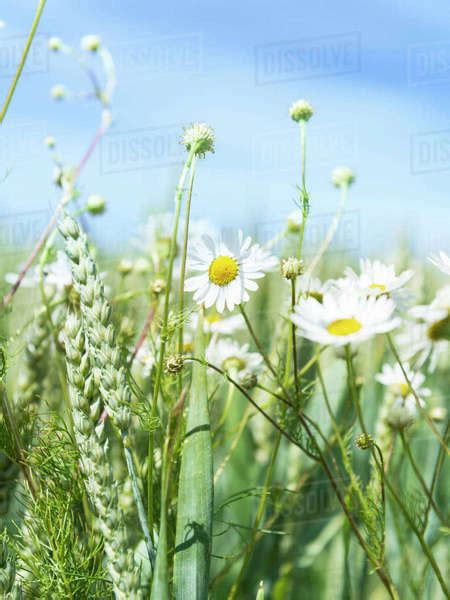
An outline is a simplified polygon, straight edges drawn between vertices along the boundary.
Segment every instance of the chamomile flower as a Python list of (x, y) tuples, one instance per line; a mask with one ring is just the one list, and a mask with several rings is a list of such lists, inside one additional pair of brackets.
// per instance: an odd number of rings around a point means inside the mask
[[(405, 397), (399, 396), (394, 399), (388, 407), (385, 418), (386, 422), (394, 429), (398, 430), (402, 430), (413, 424), (417, 417), (418, 411), (416, 401), (412, 394)], [(425, 405), (423, 401), (420, 401), (421, 406)]]
[(225, 338), (211, 341), (206, 350), (206, 360), (228, 373), (232, 373), (237, 377), (238, 381), (245, 379), (250, 374), (258, 375), (262, 368), (263, 360), (260, 354), (249, 351), (249, 344), (239, 345), (236, 341)]
[(208, 308), (214, 305), (219, 313), (223, 313), (225, 307), (231, 311), (237, 305), (249, 300), (248, 291), (255, 291), (258, 287), (255, 280), (262, 278), (267, 270), (275, 263), (264, 249), (257, 245), (252, 246), (250, 237), (244, 238), (241, 230), (234, 239), (216, 242), (206, 234), (191, 244), (191, 251), (188, 265), (191, 270), (200, 272), (200, 274), (189, 278), (185, 283), (185, 291), (194, 292), (194, 301)]
[(422, 373), (412, 371), (409, 364), (405, 363), (404, 368), (407, 378), (405, 376), (399, 364), (398, 363), (393, 366), (385, 363), (382, 368), (382, 372), (374, 376), (376, 380), (388, 388), (390, 392), (397, 396), (404, 398), (411, 394), (411, 389), (406, 379), (408, 379), (413, 389), (418, 397), (426, 397), (430, 396), (430, 391), (428, 388), (422, 387), (426, 377)]
[(141, 365), (142, 369), (142, 376), (147, 379), (150, 375), (153, 367), (155, 363), (155, 354), (150, 346), (148, 342), (144, 342), (139, 349), (136, 355), (136, 361)]
[(395, 307), (394, 301), (386, 297), (360, 297), (340, 291), (332, 291), (324, 293), (322, 302), (313, 297), (302, 298), (291, 316), (292, 321), (298, 328), (298, 332), (301, 336), (324, 345), (342, 346), (348, 344), (355, 344), (365, 341), (379, 333), (384, 333), (392, 330), (400, 324), (400, 320), (392, 317)]
[[(157, 255), (167, 259), (169, 252), (172, 232), (173, 216), (171, 212), (166, 213), (154, 214), (149, 216), (146, 222), (140, 229), (138, 239), (133, 240), (133, 245), (138, 248), (150, 254), (156, 261)], [(205, 219), (191, 219), (189, 226), (189, 239), (193, 240), (205, 234), (209, 234), (216, 231), (211, 223)], [(181, 245), (183, 240), (184, 224), (184, 220), (180, 218), (177, 243)]]
[(297, 289), (302, 295), (306, 297), (310, 297), (314, 298), (320, 302), (322, 302), (324, 293), (332, 290), (334, 284), (333, 279), (323, 283), (319, 278), (315, 278), (310, 275), (306, 274), (298, 278), (297, 283)]
[(441, 354), (448, 352), (450, 340), (450, 286), (446, 286), (438, 291), (433, 301), (428, 305), (420, 305), (410, 308), (409, 314), (420, 322), (408, 327), (407, 331), (396, 337), (399, 345), (402, 358), (409, 361), (414, 358), (416, 365), (420, 368), (429, 358), (429, 372), (434, 371)]
[(438, 254), (432, 254), (428, 260), (444, 273), (450, 276), (450, 256), (441, 250)]
[(367, 259), (360, 259), (360, 275), (356, 274), (350, 267), (347, 267), (344, 273), (345, 277), (336, 281), (336, 285), (342, 289), (354, 290), (356, 293), (377, 296), (384, 294), (390, 294), (400, 289), (410, 280), (414, 272), (408, 269), (396, 276), (394, 264), (387, 265), (378, 260), (371, 261)]
[[(219, 334), (226, 335), (230, 335), (245, 328), (245, 322), (241, 314), (232, 315), (228, 317), (225, 317), (214, 310), (212, 310), (207, 312), (203, 321), (205, 333)], [(196, 330), (198, 319), (198, 313), (193, 313), (190, 320), (190, 325), (193, 330)]]
[[(56, 260), (44, 266), (43, 275), (45, 284), (54, 288), (60, 292), (72, 285), (72, 277), (70, 264), (65, 253), (61, 251), (57, 251)], [(39, 267), (35, 267), (22, 281), (21, 286), (30, 288), (39, 286), (40, 276), (40, 271)], [(14, 273), (9, 273), (5, 275), (5, 279), (8, 283), (13, 284), (17, 281), (18, 275)]]

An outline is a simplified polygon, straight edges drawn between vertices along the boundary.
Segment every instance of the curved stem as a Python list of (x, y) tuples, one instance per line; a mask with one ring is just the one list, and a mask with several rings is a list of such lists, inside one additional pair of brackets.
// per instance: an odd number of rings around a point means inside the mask
[(11, 288), (4, 296), (1, 304), (3, 308), (7, 307), (13, 299), (28, 271), (49, 237), (65, 207), (73, 197), (73, 188), (77, 179), (92, 153), (109, 126), (111, 120), (102, 114), (102, 123), (76, 169), (72, 184), (68, 189), (65, 189), (59, 202), (50, 220), (28, 258), (14, 283)]
[(404, 449), (413, 470), (424, 492), (427, 497), (429, 503), (433, 508), (437, 516), (443, 525), (446, 525), (446, 521), (444, 516), (434, 501), (433, 496), (428, 487), (413, 456), (409, 445), (406, 439), (405, 434), (403, 430), (401, 430), (400, 435)]
[[(443, 592), (446, 597), (450, 599), (450, 593), (437, 563), (431, 551), (426, 542), (422, 533), (416, 524), (414, 519), (410, 514), (400, 497), (395, 488), (391, 483), (387, 476), (385, 475), (384, 480), (389, 491), (400, 508), (406, 520), (416, 536), (424, 553), (425, 553), (436, 576)], [(381, 464), (379, 468), (382, 468)]]
[[(175, 196), (175, 209), (169, 256), (169, 261), (166, 285), (165, 296), (158, 362), (156, 370), (156, 375), (151, 407), (151, 416), (155, 417), (157, 414), (158, 398), (160, 393), (168, 331), (167, 331), (170, 303), (170, 298), (173, 275), (173, 268), (176, 252), (177, 238), (183, 192), (185, 180), (189, 171), (195, 151), (195, 146), (189, 153), (182, 170), (177, 186)], [(147, 480), (147, 507), (148, 521), (150, 532), (153, 532), (154, 515), (153, 500), (153, 462), (154, 440), (154, 433), (150, 432), (149, 436), (147, 458), (148, 469)]]
[[(184, 229), (183, 242), (183, 247), (179, 287), (179, 299), (178, 312), (181, 320), (178, 335), (178, 354), (182, 356), (184, 347), (183, 342), (183, 335), (184, 325), (183, 321), (184, 299), (184, 288), (186, 272), (187, 255), (189, 234), (189, 226), (191, 206), (196, 167), (197, 157), (194, 153), (190, 174), (186, 204)], [(178, 379), (178, 394), (181, 394), (182, 382), (182, 376), (180, 372)]]
[(386, 333), (387, 340), (391, 350), (396, 360), (399, 365), (406, 382), (415, 400), (417, 408), (422, 417), (424, 418), (436, 437), (444, 451), (450, 456), (450, 451), (431, 418), (423, 407), (419, 397), (412, 385), (398, 352), (390, 334)]
[(347, 197), (348, 185), (343, 183), (340, 187), (340, 200), (337, 211), (328, 229), (324, 239), (318, 251), (306, 272), (306, 275), (310, 276), (313, 272), (329, 247), (337, 230), (340, 221), (347, 201)]
[(14, 77), (9, 89), (3, 106), (0, 115), (0, 124), (2, 124), (6, 116), (7, 112), (23, 70), (30, 49), (38, 26), (47, 0), (39, 0), (39, 2), (32, 25), (31, 29), (26, 42), (21, 58)]
[(186, 360), (192, 360), (204, 363), (210, 368), (225, 377), (237, 388), (258, 411), (285, 437), (295, 445), (303, 450), (311, 458), (321, 464), (331, 484), (340, 504), (343, 509), (350, 524), (361, 546), (374, 567), (378, 576), (386, 588), (392, 600), (398, 600), (398, 595), (389, 576), (384, 569), (373, 557), (358, 527), (343, 495), (323, 454), (303, 414), (299, 412), (298, 416), (309, 438), (315, 446), (319, 458), (306, 450), (286, 431), (281, 428), (265, 411), (261, 409), (242, 386), (221, 369), (212, 364), (195, 357), (186, 357)]

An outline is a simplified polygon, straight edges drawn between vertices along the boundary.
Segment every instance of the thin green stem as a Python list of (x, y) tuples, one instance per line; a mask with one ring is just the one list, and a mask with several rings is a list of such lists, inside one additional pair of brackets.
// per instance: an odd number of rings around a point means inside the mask
[[(435, 465), (432, 478), (430, 489), (430, 494), (433, 496), (439, 475), (441, 469), (444, 462), (445, 454), (442, 447), (440, 445), (437, 459)], [(426, 529), (428, 521), (431, 505), (429, 501), (425, 512), (425, 516), (423, 526), (423, 531)], [(446, 442), (449, 434), (450, 428), (450, 421), (448, 419), (446, 429), (443, 436), (444, 441)]]
[(243, 317), (250, 334), (258, 350), (262, 357), (264, 362), (283, 392), (288, 399), (289, 395), (282, 381), (281, 381), (277, 372), (273, 366), (270, 360), (261, 343), (254, 330), (242, 304), (240, 304), (239, 309)]
[(360, 403), (359, 396), (357, 389), (356, 390), (355, 376), (351, 351), (351, 347), (348, 343), (345, 347), (346, 363), (347, 364), (348, 380), (352, 398), (357, 414), (360, 425), (363, 433), (367, 435), (367, 429), (364, 420)]
[[(293, 354), (293, 367), (294, 371), (295, 391), (295, 396), (297, 401), (300, 402), (301, 400), (301, 391), (298, 370), (297, 342), (296, 337), (296, 331), (295, 324), (291, 321), (291, 334)], [(296, 301), (296, 292), (295, 279), (291, 279), (291, 311), (294, 312), (295, 305)]]
[(24, 67), (30, 49), (42, 15), (47, 0), (39, 0), (39, 2), (32, 25), (31, 29), (29, 34), (18, 66), (14, 77), (12, 81), (5, 100), (4, 104), (0, 113), (0, 124), (2, 124), (6, 116), (10, 104), (13, 97)]
[[(183, 341), (184, 325), (183, 321), (184, 299), (184, 288), (186, 272), (187, 254), (188, 249), (189, 229), (190, 216), (192, 196), (195, 177), (197, 159), (197, 155), (194, 154), (192, 162), (189, 180), (187, 197), (186, 201), (185, 218), (183, 240), (183, 248), (181, 262), (181, 267), (179, 287), (179, 300), (178, 311), (181, 320), (178, 333), (178, 354), (182, 355), (184, 347)], [(178, 379), (178, 396), (181, 392), (182, 384), (182, 376), (180, 372)]]
[(423, 407), (420, 399), (412, 384), (404, 367), (397, 349), (390, 334), (386, 333), (389, 346), (396, 360), (399, 365), (406, 382), (415, 400), (417, 408), (422, 417), (424, 418), (436, 437), (444, 451), (450, 456), (450, 451), (431, 418)]
[(273, 474), (273, 472), (281, 441), (281, 433), (277, 431), (275, 443), (273, 449), (269, 465), (267, 469), (264, 485), (250, 536), (250, 540), (247, 545), (239, 573), (228, 596), (228, 600), (234, 600), (237, 596), (240, 586), (252, 556), (255, 545), (257, 540), (257, 536), (260, 525), (263, 518)]
[[(428, 559), (433, 570), (434, 571), (445, 597), (450, 598), (450, 593), (437, 563), (431, 551), (426, 542), (422, 533), (416, 523), (414, 518), (410, 514), (409, 510), (405, 506), (394, 486), (390, 482), (389, 478), (385, 475), (384, 480), (389, 491), (400, 508), (406, 520), (416, 536), (424, 552)], [(382, 468), (381, 464), (379, 468)]]
[(382, 506), (383, 524), (382, 528), (381, 555), (381, 561), (384, 562), (385, 553), (386, 537), (386, 505), (385, 480), (385, 465), (383, 455), (381, 450), (379, 446), (375, 444), (374, 446), (376, 451), (378, 455), (379, 463), (374, 455), (374, 459), (378, 469), (380, 479)]
[[(166, 285), (160, 347), (151, 407), (151, 416), (156, 418), (158, 401), (161, 386), (168, 332), (168, 322), (173, 274), (173, 267), (176, 253), (178, 229), (181, 209), (181, 205), (184, 188), (184, 184), (192, 162), (195, 152), (194, 146), (189, 153), (182, 170), (175, 193), (175, 209), (169, 256), (169, 261)], [(153, 487), (153, 464), (154, 442), (154, 433), (150, 432), (149, 436), (147, 462), (148, 466), (147, 493), (147, 504), (149, 531), (153, 533), (154, 516)]]
[(398, 600), (398, 595), (388, 574), (383, 567), (374, 558), (357, 525), (344, 497), (341, 492), (337, 483), (321, 449), (309, 426), (308, 422), (302, 413), (298, 413), (299, 419), (309, 438), (314, 445), (318, 455), (318, 457), (310, 453), (301, 446), (297, 440), (284, 430), (259, 406), (242, 386), (231, 378), (226, 372), (212, 364), (195, 357), (187, 357), (186, 360), (192, 360), (205, 363), (209, 368), (226, 377), (246, 398), (279, 432), (296, 446), (300, 448), (309, 456), (314, 460), (321, 464), (331, 484), (341, 506), (359, 542), (375, 569), (378, 576), (386, 588), (392, 600)]
[(306, 223), (309, 212), (309, 195), (306, 188), (306, 124), (304, 120), (300, 120), (300, 133), (301, 155), (301, 186), (302, 208), (301, 206), (302, 217), (299, 234), (299, 240), (297, 254), (300, 260), (302, 256), (303, 243)]
[(14, 414), (9, 401), (6, 388), (3, 382), (0, 379), (0, 391), (3, 416), (7, 425), (8, 430), (12, 437), (15, 454), (15, 458), (21, 469), (27, 482), (31, 494), (35, 499), (37, 492), (32, 473), (28, 465), (25, 460), (25, 453), (21, 441), (17, 425), (15, 419)]
[(408, 441), (406, 439), (405, 433), (403, 430), (399, 432), (402, 443), (407, 456), (413, 470), (423, 489), (423, 490), (427, 497), (429, 502), (433, 508), (437, 516), (443, 525), (446, 525), (446, 520), (439, 508), (434, 501), (432, 493), (430, 492), (411, 451)]
[(324, 239), (317, 253), (311, 263), (306, 272), (307, 275), (311, 275), (317, 266), (333, 240), (346, 205), (347, 201), (348, 184), (343, 183), (340, 187), (340, 201), (335, 215), (328, 229)]

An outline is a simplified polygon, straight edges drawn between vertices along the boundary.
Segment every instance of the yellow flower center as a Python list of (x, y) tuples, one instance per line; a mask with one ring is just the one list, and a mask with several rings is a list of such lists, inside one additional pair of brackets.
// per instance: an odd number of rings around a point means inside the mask
[(377, 283), (372, 283), (374, 284), (369, 285), (369, 289), (380, 290), (380, 292), (385, 292), (386, 290), (386, 285)]
[(222, 320), (223, 320), (223, 318), (220, 314), (216, 312), (213, 312), (206, 316), (206, 318), (207, 322), (211, 324), (216, 323)]
[(183, 345), (183, 352), (186, 353), (191, 353), (193, 350), (193, 343), (191, 342), (185, 342)]
[(246, 362), (241, 358), (236, 356), (231, 356), (227, 358), (226, 358), (222, 365), (225, 371), (229, 371), (234, 370), (239, 371), (243, 370), (246, 366)]
[(441, 320), (434, 323), (429, 327), (427, 332), (428, 336), (431, 341), (435, 342), (443, 340), (450, 340), (450, 311), (449, 314)]
[(217, 256), (211, 263), (208, 270), (209, 280), (213, 283), (219, 286), (224, 286), (229, 284), (237, 277), (239, 269), (238, 264), (235, 258), (228, 256)]
[(357, 319), (353, 318), (345, 318), (343, 319), (339, 319), (334, 321), (327, 326), (327, 331), (333, 335), (340, 336), (346, 336), (358, 332), (362, 327), (361, 323)]
[(401, 383), (399, 386), (402, 397), (406, 398), (408, 395), (410, 391), (409, 385), (406, 383)]

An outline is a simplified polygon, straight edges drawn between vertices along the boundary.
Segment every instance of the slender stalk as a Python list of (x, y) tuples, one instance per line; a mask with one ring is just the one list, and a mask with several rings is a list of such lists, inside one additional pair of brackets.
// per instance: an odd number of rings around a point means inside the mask
[(418, 411), (426, 421), (436, 437), (444, 451), (450, 456), (450, 451), (431, 418), (422, 406), (420, 399), (412, 384), (404, 367), (396, 347), (390, 334), (386, 333), (389, 346), (396, 360), (399, 365), (406, 382), (415, 400)]
[[(168, 332), (167, 329), (170, 304), (170, 298), (173, 275), (173, 268), (176, 252), (177, 238), (184, 184), (196, 151), (194, 146), (189, 153), (182, 170), (175, 193), (175, 209), (169, 256), (169, 261), (166, 285), (160, 347), (151, 407), (151, 414), (154, 418), (157, 414), (157, 404), (161, 386)], [(149, 436), (147, 460), (148, 467), (147, 486), (147, 509), (149, 529), (153, 533), (154, 515), (153, 482), (153, 463), (154, 441), (154, 433), (150, 432)]]
[(444, 516), (435, 502), (433, 496), (428, 487), (413, 456), (409, 445), (406, 439), (403, 429), (400, 433), (400, 437), (405, 451), (412, 468), (415, 474), (421, 485), (423, 490), (427, 497), (429, 503), (433, 508), (437, 516), (443, 525), (447, 524)]
[[(295, 387), (295, 396), (297, 401), (300, 401), (301, 397), (301, 391), (298, 373), (298, 363), (297, 350), (296, 331), (295, 324), (291, 321), (291, 338), (293, 357), (293, 364)], [(291, 279), (291, 311), (294, 312), (295, 305), (296, 301), (296, 292), (295, 279)]]
[[(186, 202), (185, 217), (183, 241), (183, 248), (181, 262), (181, 267), (179, 287), (179, 300), (178, 311), (181, 321), (178, 333), (178, 354), (182, 355), (184, 347), (183, 342), (184, 323), (183, 322), (184, 298), (184, 288), (186, 272), (187, 255), (189, 235), (189, 228), (191, 205), (193, 189), (195, 177), (197, 159), (197, 155), (194, 154), (192, 162), (189, 180), (187, 197)], [(182, 376), (180, 372), (178, 379), (178, 393), (181, 393), (182, 381)]]
[(0, 113), (0, 124), (2, 124), (6, 116), (10, 104), (13, 97), (24, 67), (30, 49), (38, 27), (46, 2), (46, 0), (40, 0), (33, 20), (31, 29), (26, 42), (20, 61), (6, 97), (4, 104)]
[(348, 184), (344, 183), (340, 186), (340, 200), (337, 211), (328, 229), (324, 239), (321, 244), (317, 253), (308, 268), (306, 272), (308, 276), (312, 274), (330, 245), (336, 232), (344, 210), (347, 202)]
[(32, 496), (36, 498), (36, 488), (31, 470), (29, 468), (25, 460), (24, 452), (16, 424), (13, 412), (10, 405), (6, 389), (2, 380), (0, 382), (0, 390), (2, 405), (2, 409), (3, 415), (8, 427), (8, 430), (12, 436), (16, 458), (16, 459), (22, 470)]
[(381, 553), (381, 561), (384, 562), (385, 553), (386, 537), (386, 504), (385, 481), (385, 465), (383, 455), (379, 446), (375, 444), (375, 449), (378, 455), (379, 463), (375, 460), (379, 473), (381, 490), (383, 525), (382, 530)]
[(55, 227), (65, 207), (73, 197), (74, 192), (73, 188), (82, 170), (86, 164), (93, 151), (108, 128), (110, 123), (110, 118), (105, 118), (104, 113), (102, 116), (102, 123), (93, 140), (77, 166), (72, 184), (69, 188), (64, 190), (60, 201), (56, 207), (54, 212), (42, 234), (25, 263), (16, 280), (9, 291), (4, 296), (1, 303), (4, 309), (10, 304), (14, 297), (27, 273)]
[(299, 234), (298, 255), (299, 260), (302, 256), (303, 242), (306, 222), (309, 212), (309, 196), (306, 187), (306, 124), (304, 120), (300, 120), (301, 156), (301, 185), (302, 207), (302, 217)]
[(358, 392), (356, 388), (355, 377), (351, 352), (351, 348), (348, 343), (345, 347), (346, 360), (348, 376), (348, 380), (351, 393), (353, 401), (357, 414), (360, 425), (363, 432), (367, 435), (367, 429), (364, 420), (361, 408)]
[(308, 436), (314, 445), (318, 454), (318, 458), (306, 450), (286, 431), (281, 428), (276, 421), (261, 408), (241, 385), (235, 381), (224, 371), (212, 364), (195, 357), (186, 357), (186, 360), (191, 360), (205, 363), (209, 368), (226, 377), (267, 420), (287, 439), (302, 450), (315, 461), (321, 464), (332, 486), (338, 500), (362, 548), (373, 565), (378, 576), (386, 588), (392, 600), (399, 600), (397, 592), (388, 574), (383, 567), (375, 560), (358, 527), (344, 497), (341, 492), (320, 447), (315, 438), (311, 430), (307, 421), (302, 413), (298, 413), (298, 417)]
[[(404, 504), (395, 488), (391, 483), (387, 476), (385, 475), (384, 480), (389, 491), (395, 500), (409, 525), (415, 534), (423, 551), (427, 557), (434, 572), (438, 580), (444, 595), (448, 598), (450, 598), (450, 592), (447, 586), (437, 563), (421, 532), (414, 519), (410, 514), (407, 508), (405, 508)], [(379, 468), (382, 468), (381, 463)]]
[(138, 353), (145, 341), (155, 316), (158, 304), (158, 300), (154, 300), (151, 304), (142, 330), (129, 361), (130, 365), (132, 364)]
[[(435, 466), (433, 473), (430, 490), (430, 494), (433, 496), (439, 475), (441, 469), (444, 462), (445, 455), (442, 447), (439, 447), (439, 451)], [(423, 527), (423, 532), (426, 529), (428, 521), (431, 505), (429, 501), (426, 509)], [(443, 436), (444, 441), (446, 442), (449, 434), (450, 428), (450, 421), (448, 419), (446, 429)]]
[(263, 518), (269, 492), (269, 488), (272, 480), (273, 472), (281, 440), (281, 434), (277, 431), (275, 443), (273, 449), (269, 465), (267, 470), (262, 493), (253, 525), (251, 533), (250, 540), (247, 545), (241, 567), (238, 575), (234, 583), (228, 596), (228, 600), (235, 600), (244, 576), (250, 562), (257, 539), (257, 535), (261, 522)]

